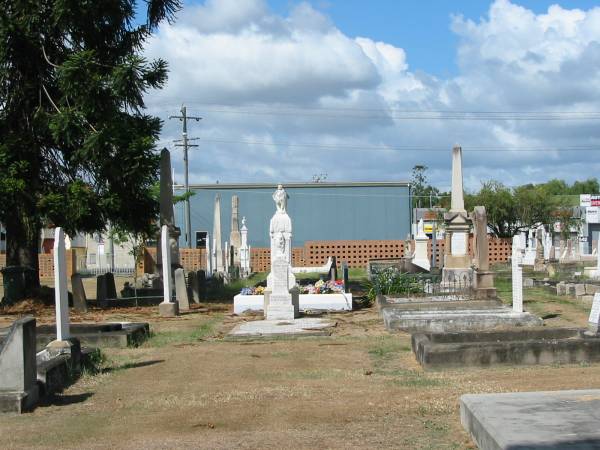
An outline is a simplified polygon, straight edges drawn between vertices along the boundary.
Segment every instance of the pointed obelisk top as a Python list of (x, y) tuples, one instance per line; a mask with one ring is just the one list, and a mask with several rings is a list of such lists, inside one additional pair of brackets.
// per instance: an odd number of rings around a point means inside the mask
[(465, 211), (464, 202), (463, 184), (462, 167), (462, 148), (456, 144), (452, 150), (452, 178), (451, 201), (451, 206), (450, 211), (457, 212), (461, 212)]

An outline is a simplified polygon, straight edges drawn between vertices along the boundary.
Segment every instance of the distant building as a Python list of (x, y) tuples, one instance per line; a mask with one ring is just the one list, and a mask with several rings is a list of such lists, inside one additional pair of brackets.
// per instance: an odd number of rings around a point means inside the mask
[[(319, 240), (403, 240), (411, 230), (411, 195), (410, 184), (406, 182), (315, 182), (311, 183), (282, 183), (289, 196), (288, 211), (293, 223), (293, 247), (303, 246), (306, 241)], [(190, 198), (192, 231), (192, 241), (195, 247), (197, 241), (202, 247), (207, 232), (212, 236), (214, 200), (218, 193), (221, 197), (221, 233), (224, 241), (229, 237), (231, 218), (231, 195), (239, 196), (239, 218), (246, 217), (249, 245), (253, 247), (269, 247), (269, 222), (275, 210), (272, 195), (276, 188), (276, 183), (251, 184), (206, 184), (189, 186), (194, 195)], [(180, 202), (175, 207), (177, 225), (184, 231), (183, 206)], [(182, 188), (178, 186), (175, 193), (182, 194)], [(180, 245), (185, 244), (181, 237)]]

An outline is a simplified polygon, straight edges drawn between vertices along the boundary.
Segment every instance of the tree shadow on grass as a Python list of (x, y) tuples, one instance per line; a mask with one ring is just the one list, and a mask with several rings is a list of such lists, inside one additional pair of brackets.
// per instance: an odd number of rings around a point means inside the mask
[(60, 406), (65, 406), (84, 402), (95, 394), (87, 392), (89, 393), (73, 394), (60, 394), (56, 393), (43, 396), (38, 405), (39, 407)]
[(149, 366), (161, 363), (165, 361), (162, 359), (158, 360), (153, 360), (134, 362), (129, 362), (118, 365), (119, 366), (104, 368), (101, 373), (108, 373), (116, 371)]

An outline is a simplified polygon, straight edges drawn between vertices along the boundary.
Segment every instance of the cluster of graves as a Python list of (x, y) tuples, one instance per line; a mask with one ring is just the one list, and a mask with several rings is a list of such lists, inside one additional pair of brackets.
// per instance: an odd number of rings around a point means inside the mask
[[(78, 377), (95, 347), (123, 347), (143, 341), (149, 335), (149, 325), (145, 323), (99, 323), (71, 325), (69, 315), (69, 294), (67, 290), (67, 273), (65, 257), (65, 234), (61, 228), (57, 228), (55, 232), (54, 253), (55, 299), (55, 325), (37, 326), (34, 317), (27, 317), (17, 320), (7, 329), (0, 330), (0, 412), (23, 412), (34, 408), (43, 397), (60, 391)], [(73, 286), (73, 305), (77, 305), (77, 291), (83, 291), (83, 286), (76, 282)], [(86, 307), (84, 296), (82, 305)]]
[[(451, 210), (446, 214), (446, 244), (450, 250), (445, 257), (441, 289), (424, 296), (378, 296), (377, 303), (386, 327), (391, 331), (401, 330), (411, 333), (412, 349), (417, 360), (426, 371), (452, 368), (598, 362), (600, 358), (600, 337), (598, 330), (600, 319), (600, 293), (583, 284), (578, 290), (593, 295), (588, 329), (568, 328), (544, 328), (542, 319), (523, 310), (523, 266), (534, 266), (534, 270), (542, 270), (551, 258), (551, 243), (540, 228), (528, 242), (524, 233), (513, 237), (511, 264), (512, 286), (512, 308), (504, 307), (496, 297), (493, 274), (489, 269), (486, 214), (484, 207), (476, 207), (471, 215), (464, 210), (460, 148), (453, 148), (453, 158)], [(461, 399), (461, 422), (481, 449), (536, 448), (595, 448), (600, 438), (594, 425), (595, 409), (600, 402), (600, 390), (582, 391), (535, 392), (506, 394), (464, 395)], [(428, 271), (427, 238), (420, 223), (415, 241), (415, 251), (408, 256), (413, 264)], [(466, 238), (472, 226), (475, 258), (472, 265), (467, 257)], [(470, 283), (470, 289), (456, 289), (456, 279)], [(576, 290), (575, 285), (559, 285), (556, 290)]]

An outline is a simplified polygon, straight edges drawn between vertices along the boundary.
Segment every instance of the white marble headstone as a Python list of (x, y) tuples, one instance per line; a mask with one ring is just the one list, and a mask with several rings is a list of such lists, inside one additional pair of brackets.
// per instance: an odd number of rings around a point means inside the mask
[(56, 341), (63, 341), (70, 338), (70, 329), (69, 318), (68, 301), (67, 280), (65, 250), (65, 235), (61, 227), (55, 228), (54, 249), (54, 267), (55, 289), (56, 334)]
[(451, 236), (451, 254), (454, 256), (462, 256), (466, 255), (467, 250), (466, 239), (466, 233), (458, 232), (454, 232)]
[(590, 312), (590, 316), (588, 319), (588, 323), (590, 328), (594, 333), (598, 333), (598, 328), (600, 325), (600, 292), (594, 293), (594, 301), (592, 304), (592, 309)]

